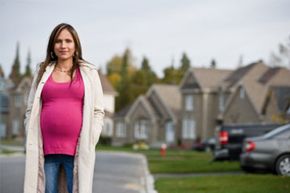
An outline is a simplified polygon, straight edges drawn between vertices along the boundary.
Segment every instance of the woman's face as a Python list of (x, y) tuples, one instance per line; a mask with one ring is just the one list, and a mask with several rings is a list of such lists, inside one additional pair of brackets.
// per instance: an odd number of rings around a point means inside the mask
[(63, 61), (72, 60), (76, 49), (75, 48), (75, 43), (73, 37), (70, 32), (66, 29), (63, 29), (60, 33), (58, 37), (56, 39), (54, 46), (54, 53), (56, 54), (58, 61)]

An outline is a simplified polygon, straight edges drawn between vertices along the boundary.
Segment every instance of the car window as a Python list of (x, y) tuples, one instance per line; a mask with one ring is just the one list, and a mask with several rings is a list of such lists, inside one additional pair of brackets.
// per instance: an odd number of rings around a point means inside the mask
[(264, 135), (265, 138), (271, 138), (275, 136), (276, 136), (280, 135), (278, 136), (285, 134), (287, 131), (289, 134), (290, 128), (290, 124), (289, 124), (282, 126), (275, 129), (269, 132)]

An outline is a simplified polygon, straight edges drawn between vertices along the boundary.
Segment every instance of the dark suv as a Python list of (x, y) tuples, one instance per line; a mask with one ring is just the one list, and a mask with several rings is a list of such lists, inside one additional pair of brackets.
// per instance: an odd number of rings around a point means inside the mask
[(241, 168), (247, 171), (252, 171), (255, 169), (268, 169), (276, 173), (281, 175), (290, 176), (290, 124), (287, 124), (276, 129), (260, 137), (248, 138), (244, 141), (243, 149), (243, 153), (241, 155), (240, 160)]
[(248, 137), (254, 137), (262, 135), (282, 125), (277, 124), (242, 124), (240, 125), (235, 124), (231, 125), (224, 125), (217, 127), (216, 132), (216, 144), (214, 152), (214, 160), (239, 160), (242, 149), (244, 139)]

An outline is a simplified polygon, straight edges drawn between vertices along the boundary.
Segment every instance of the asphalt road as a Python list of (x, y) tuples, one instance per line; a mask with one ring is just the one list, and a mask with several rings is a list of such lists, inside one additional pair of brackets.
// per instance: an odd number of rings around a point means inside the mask
[[(125, 153), (97, 152), (95, 169), (94, 178), (93, 193), (145, 193), (147, 180), (146, 175), (147, 166), (144, 162), (144, 158), (142, 155)], [(23, 193), (23, 188), (24, 170), (25, 158), (23, 155), (17, 155), (19, 156), (0, 157), (0, 193)]]

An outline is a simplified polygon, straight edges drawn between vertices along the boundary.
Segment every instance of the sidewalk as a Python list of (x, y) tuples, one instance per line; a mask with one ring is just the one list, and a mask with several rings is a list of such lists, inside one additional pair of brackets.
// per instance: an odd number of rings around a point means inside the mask
[[(141, 154), (120, 152), (98, 151), (97, 150), (96, 155), (95, 169), (94, 172), (93, 193), (158, 193), (154, 189), (154, 178), (150, 173), (148, 169), (147, 161), (145, 156)], [(25, 155), (23, 152), (23, 147), (15, 146), (4, 145), (0, 145), (0, 151), (3, 150), (8, 151), (14, 153), (0, 153), (0, 168), (6, 169), (0, 173), (4, 172), (6, 176), (10, 176), (9, 178), (20, 183), (12, 185), (10, 180), (2, 177), (2, 184), (8, 184), (4, 192), (9, 193), (20, 193), (23, 185), (20, 182), (23, 182), (24, 172), (24, 167)], [(11, 189), (16, 189), (19, 191), (9, 191), (9, 187)], [(16, 172), (11, 168), (16, 168), (19, 167)]]
[(94, 183), (93, 192), (112, 193), (157, 193), (154, 189), (154, 180), (152, 176), (148, 170), (147, 161), (144, 155), (140, 154), (120, 152), (98, 151), (97, 152), (95, 170), (94, 179)]

